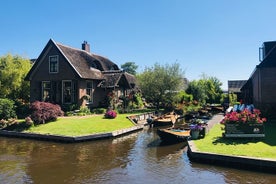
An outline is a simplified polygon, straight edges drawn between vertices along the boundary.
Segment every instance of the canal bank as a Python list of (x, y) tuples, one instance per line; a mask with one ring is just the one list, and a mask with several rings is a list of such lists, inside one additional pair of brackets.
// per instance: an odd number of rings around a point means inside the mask
[[(189, 158), (192, 162), (204, 163), (214, 165), (219, 165), (228, 167), (232, 167), (240, 169), (245, 169), (264, 172), (275, 173), (276, 173), (276, 160), (270, 159), (252, 158), (254, 157), (239, 156), (225, 155), (213, 153), (199, 151), (196, 147), (196, 146), (192, 140), (188, 140), (188, 147), (187, 154)], [(212, 119), (208, 121), (208, 126), (207, 131), (208, 131), (216, 124), (220, 122), (224, 115), (220, 114), (216, 114)]]
[(28, 133), (18, 132), (12, 131), (0, 130), (0, 136), (11, 137), (19, 138), (23, 138), (39, 140), (51, 141), (69, 143), (74, 143), (88, 141), (103, 139), (105, 139), (117, 137), (129, 134), (143, 129), (144, 125), (137, 125), (132, 127), (115, 131), (112, 132), (95, 134), (82, 136), (66, 136), (58, 135), (44, 134)]
[(8, 137), (23, 138), (39, 140), (50, 141), (69, 143), (76, 143), (80, 142), (97, 140), (101, 139), (105, 139), (114, 138), (122, 136), (136, 132), (143, 129), (146, 124), (147, 119), (153, 115), (154, 115), (153, 111), (148, 113), (143, 113), (143, 114), (127, 116), (127, 119), (132, 122), (134, 126), (129, 128), (122, 129), (110, 132), (93, 134), (89, 135), (77, 136), (68, 136), (52, 134), (45, 134), (20, 132), (4, 130), (0, 130), (0, 136)]
[(144, 125), (137, 125), (132, 127), (115, 131), (112, 132), (95, 134), (82, 136), (68, 136), (56, 135), (46, 134), (28, 133), (18, 132), (12, 131), (0, 130), (0, 136), (10, 137), (21, 138), (33, 139), (38, 140), (51, 141), (69, 143), (74, 143), (88, 141), (103, 139), (105, 139), (117, 137), (129, 134), (143, 129)]

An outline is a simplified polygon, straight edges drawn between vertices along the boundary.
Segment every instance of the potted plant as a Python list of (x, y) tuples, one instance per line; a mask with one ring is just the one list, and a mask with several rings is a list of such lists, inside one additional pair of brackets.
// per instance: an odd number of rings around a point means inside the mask
[(203, 125), (200, 123), (194, 123), (196, 124), (192, 124), (189, 126), (191, 131), (190, 130), (191, 134), (191, 138), (194, 139), (198, 139), (199, 137), (200, 131), (204, 130), (203, 129)]

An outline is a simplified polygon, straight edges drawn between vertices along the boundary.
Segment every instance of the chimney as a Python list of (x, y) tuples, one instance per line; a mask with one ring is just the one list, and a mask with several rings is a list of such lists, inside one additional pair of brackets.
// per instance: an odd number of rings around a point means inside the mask
[(84, 41), (82, 44), (82, 50), (84, 50), (88, 52), (90, 52), (90, 44), (87, 43), (87, 41)]

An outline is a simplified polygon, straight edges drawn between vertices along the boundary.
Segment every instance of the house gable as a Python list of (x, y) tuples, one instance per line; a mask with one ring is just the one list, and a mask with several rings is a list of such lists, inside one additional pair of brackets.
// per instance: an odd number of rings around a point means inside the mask
[[(56, 45), (54, 41), (50, 39), (36, 61), (27, 75), (25, 79), (28, 80), (34, 80), (32, 79), (39, 80), (47, 80), (55, 78), (76, 78), (81, 77), (80, 73), (76, 70), (74, 66), (69, 62), (67, 58), (62, 52)], [(52, 56), (58, 56), (58, 66), (59, 70), (56, 74), (51, 73), (50, 75), (49, 70), (49, 57)]]

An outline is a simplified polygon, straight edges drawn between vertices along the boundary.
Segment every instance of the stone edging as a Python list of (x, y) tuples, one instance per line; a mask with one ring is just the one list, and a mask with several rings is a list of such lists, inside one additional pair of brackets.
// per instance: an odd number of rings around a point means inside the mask
[(217, 165), (228, 166), (240, 169), (246, 169), (259, 171), (264, 172), (272, 173), (276, 173), (276, 160), (268, 159), (262, 159), (249, 157), (239, 156), (234, 156), (217, 154), (204, 152), (197, 151), (193, 141), (188, 141), (188, 149), (187, 153), (190, 160), (193, 161), (201, 163), (215, 164)]
[(132, 127), (115, 131), (107, 133), (94, 134), (90, 135), (82, 136), (75, 136), (77, 137), (71, 136), (66, 136), (56, 135), (44, 134), (28, 133), (16, 132), (12, 131), (0, 130), (0, 136), (10, 137), (25, 138), (39, 140), (55, 141), (58, 142), (73, 143), (87, 141), (102, 139), (113, 138), (111, 137), (116, 137), (130, 133), (143, 129), (144, 126), (142, 125), (137, 125)]

